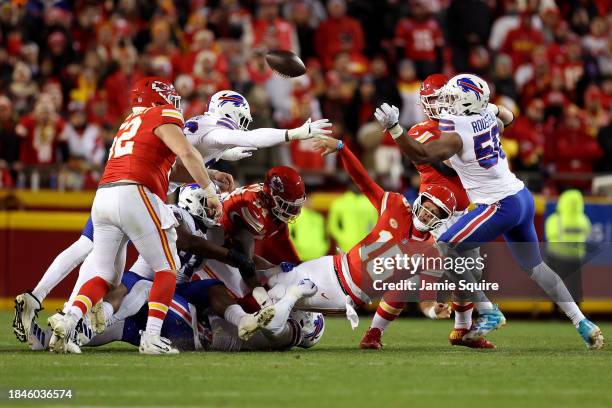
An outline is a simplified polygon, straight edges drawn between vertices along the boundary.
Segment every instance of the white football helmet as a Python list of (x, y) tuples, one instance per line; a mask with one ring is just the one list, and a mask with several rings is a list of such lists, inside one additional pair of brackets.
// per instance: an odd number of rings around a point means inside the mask
[(303, 348), (310, 348), (316, 345), (321, 339), (325, 330), (325, 320), (323, 314), (319, 313), (309, 312), (295, 310), (291, 313), (290, 317), (298, 322), (302, 329), (302, 340), (297, 346)]
[(188, 212), (194, 217), (202, 221), (208, 227), (216, 225), (215, 221), (208, 216), (206, 201), (206, 195), (203, 189), (197, 184), (188, 184), (181, 187), (179, 194), (178, 206)]
[(223, 90), (213, 94), (209, 102), (207, 112), (221, 119), (230, 119), (240, 130), (247, 130), (252, 119), (248, 102), (240, 93), (228, 90)]
[(464, 115), (475, 114), (483, 112), (489, 103), (490, 94), (490, 90), (486, 81), (476, 75), (468, 74), (460, 74), (451, 78), (443, 88), (438, 101), (440, 107), (444, 109), (447, 113), (454, 115)]

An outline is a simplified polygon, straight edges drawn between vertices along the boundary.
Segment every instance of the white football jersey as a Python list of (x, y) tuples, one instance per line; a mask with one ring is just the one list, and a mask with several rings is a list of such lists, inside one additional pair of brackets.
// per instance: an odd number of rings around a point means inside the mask
[(228, 118), (220, 118), (206, 112), (205, 114), (192, 117), (185, 123), (184, 132), (188, 140), (201, 154), (204, 160), (204, 163), (208, 166), (220, 159), (226, 150), (236, 147), (254, 147), (259, 148), (272, 146), (281, 143), (285, 141), (285, 129), (262, 128), (251, 131), (245, 131), (238, 129), (238, 125), (232, 120)]
[(478, 204), (491, 204), (511, 195), (515, 194), (525, 187), (523, 182), (519, 180), (509, 168), (508, 161), (500, 143), (500, 134), (495, 113), (491, 104), (482, 114), (465, 116), (442, 114), (439, 123), (439, 129), (444, 132), (455, 132), (461, 137), (463, 144), (462, 150), (450, 158), (450, 163), (459, 176), (471, 202)]
[(235, 146), (218, 143), (218, 139), (211, 135), (212, 132), (221, 130), (222, 136), (225, 130), (238, 130), (237, 125), (230, 119), (223, 119), (207, 114), (195, 116), (191, 118), (185, 123), (184, 132), (188, 140), (201, 154), (204, 160), (204, 163), (208, 166), (220, 159), (225, 151)]

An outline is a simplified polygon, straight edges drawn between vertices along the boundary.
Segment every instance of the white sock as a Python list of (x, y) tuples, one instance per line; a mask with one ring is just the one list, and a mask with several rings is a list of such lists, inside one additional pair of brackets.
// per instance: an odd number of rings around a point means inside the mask
[(479, 311), (483, 311), (490, 310), (494, 308), (493, 304), (489, 301), (486, 301), (482, 302), (474, 302), (474, 304), (477, 310)]
[(371, 324), (370, 328), (377, 328), (381, 330), (381, 332), (385, 330), (393, 321), (388, 320), (383, 318), (383, 317), (376, 313), (373, 318)]
[(68, 333), (72, 332), (76, 326), (79, 320), (83, 317), (83, 313), (81, 309), (79, 307), (75, 306), (71, 306), (68, 311), (64, 316), (67, 320), (69, 324), (68, 327)]
[(224, 319), (229, 322), (238, 327), (240, 320), (248, 314), (243, 310), (241, 306), (237, 304), (232, 305), (228, 306), (224, 312)]
[(148, 316), (145, 331), (150, 334), (155, 334), (159, 335), (161, 332), (161, 330), (164, 320), (156, 317)]
[(81, 236), (78, 240), (59, 254), (45, 272), (43, 276), (37, 285), (32, 291), (33, 295), (42, 303), (52, 289), (58, 285), (73, 269), (83, 262), (85, 258), (91, 251), (93, 247), (93, 243), (87, 237)]
[(472, 319), (473, 307), (471, 307), (464, 311), (454, 310), (454, 317), (455, 321), (454, 328), (457, 329), (470, 329), (472, 323)]
[(535, 267), (532, 272), (531, 277), (548, 295), (568, 317), (577, 328), (579, 323), (585, 317), (573, 299), (567, 288), (561, 279), (546, 263), (543, 262)]

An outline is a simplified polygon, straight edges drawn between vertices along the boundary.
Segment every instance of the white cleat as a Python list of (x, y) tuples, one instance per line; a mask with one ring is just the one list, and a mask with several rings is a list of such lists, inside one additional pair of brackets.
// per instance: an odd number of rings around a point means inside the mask
[(241, 340), (247, 341), (261, 328), (269, 324), (274, 317), (276, 311), (274, 305), (270, 305), (253, 314), (246, 314), (240, 321), (238, 328), (238, 335)]
[(15, 299), (15, 312), (13, 322), (13, 331), (19, 341), (24, 342), (26, 341), (31, 329), (32, 322), (42, 308), (38, 299), (29, 292), (18, 295)]
[(154, 355), (171, 354), (179, 354), (179, 350), (173, 347), (171, 342), (169, 339), (162, 337), (158, 334), (151, 334), (145, 331), (141, 331), (141, 339), (139, 348), (139, 352), (142, 354)]
[(106, 327), (106, 322), (105, 318), (103, 305), (103, 301), (100, 301), (89, 310), (88, 315), (91, 326), (93, 330), (96, 334), (102, 334)]
[(48, 323), (52, 330), (52, 336), (50, 341), (49, 346), (50, 351), (57, 353), (68, 353), (68, 343), (70, 332), (68, 321), (65, 315), (59, 314), (61, 313), (56, 313), (48, 318)]

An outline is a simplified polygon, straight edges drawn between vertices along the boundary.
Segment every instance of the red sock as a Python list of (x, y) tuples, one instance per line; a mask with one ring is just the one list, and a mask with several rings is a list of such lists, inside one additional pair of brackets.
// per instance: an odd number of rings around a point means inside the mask
[(89, 309), (94, 305), (100, 301), (109, 290), (109, 285), (105, 280), (100, 277), (94, 277), (83, 284), (79, 291), (79, 292), (72, 304), (73, 308), (78, 308), (82, 313), (82, 315), (86, 315)]
[(160, 334), (163, 322), (166, 315), (174, 293), (176, 284), (176, 276), (173, 272), (167, 271), (161, 271), (156, 273), (150, 293), (149, 297), (148, 308), (149, 308), (146, 329), (147, 333)]
[(372, 321), (371, 327), (378, 328), (382, 331), (401, 314), (405, 306), (405, 302), (390, 301), (386, 301), (382, 299), (379, 304), (377, 308), (376, 313)]

